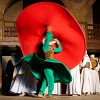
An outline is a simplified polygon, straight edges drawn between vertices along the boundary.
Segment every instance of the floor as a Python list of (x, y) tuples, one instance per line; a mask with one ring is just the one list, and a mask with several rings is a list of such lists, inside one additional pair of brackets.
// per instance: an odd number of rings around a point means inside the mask
[(41, 100), (39, 99), (43, 100), (47, 99), (54, 100), (100, 100), (100, 94), (98, 95), (94, 95), (80, 96), (68, 96), (64, 95), (60, 96), (55, 96), (52, 98), (38, 98), (26, 96), (22, 97), (16, 96), (6, 96), (0, 95), (0, 100)]

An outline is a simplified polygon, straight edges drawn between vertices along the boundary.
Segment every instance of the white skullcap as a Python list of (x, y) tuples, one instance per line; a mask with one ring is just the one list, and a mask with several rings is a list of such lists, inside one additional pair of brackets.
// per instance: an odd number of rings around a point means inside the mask
[(90, 56), (90, 57), (95, 58), (95, 55), (93, 54), (91, 55)]
[[(49, 41), (49, 45), (51, 45), (55, 43), (56, 43), (57, 39), (53, 39), (50, 43)], [(42, 41), (43, 45), (45, 42), (45, 37)]]

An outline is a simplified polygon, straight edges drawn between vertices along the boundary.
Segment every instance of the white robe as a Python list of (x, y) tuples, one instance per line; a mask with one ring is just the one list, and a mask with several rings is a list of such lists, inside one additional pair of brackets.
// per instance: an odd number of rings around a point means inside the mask
[(92, 88), (93, 84), (92, 86), (91, 74), (91, 70), (87, 68), (83, 68), (82, 70), (81, 77), (81, 89), (82, 93), (86, 93), (87, 92), (89, 93), (94, 90)]
[(79, 65), (76, 66), (76, 67), (71, 70), (72, 80), (68, 85), (67, 83), (66, 94), (71, 95), (78, 94), (76, 95), (81, 95), (81, 90), (80, 77), (80, 72)]
[(98, 63), (98, 66), (93, 70), (92, 71), (92, 76), (93, 84), (92, 82), (93, 86), (93, 93), (100, 93), (100, 82), (99, 75), (100, 65)]
[[(82, 64), (83, 70), (82, 68), (81, 77), (81, 92), (83, 93), (87, 93), (85, 92), (90, 93), (93, 91), (92, 80), (91, 70), (92, 66), (90, 59), (87, 53), (84, 57)], [(90, 68), (85, 68), (85, 66), (88, 61), (90, 64)]]
[(10, 92), (16, 93), (20, 93), (18, 94), (25, 92), (29, 94), (33, 94), (36, 93), (36, 79), (32, 74), (28, 67), (24, 62), (23, 64), (19, 70), (20, 71), (16, 71), (19, 69), (17, 68), (14, 69), (14, 70), (12, 82), (10, 89)]
[[(60, 95), (61, 93), (61, 83), (54, 83), (54, 89), (52, 93), (53, 94), (55, 94)], [(48, 86), (45, 91), (45, 94), (48, 94)]]

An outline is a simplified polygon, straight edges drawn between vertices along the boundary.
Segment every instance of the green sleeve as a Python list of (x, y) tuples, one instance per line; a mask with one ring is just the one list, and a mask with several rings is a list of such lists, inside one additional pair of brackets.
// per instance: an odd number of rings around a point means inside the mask
[(54, 53), (60, 52), (62, 49), (61, 44), (57, 44), (57, 48), (54, 49)]
[(51, 32), (47, 32), (45, 40), (45, 43), (43, 45), (43, 51), (45, 52), (49, 50), (50, 50), (49, 42), (50, 42), (53, 37), (53, 34)]

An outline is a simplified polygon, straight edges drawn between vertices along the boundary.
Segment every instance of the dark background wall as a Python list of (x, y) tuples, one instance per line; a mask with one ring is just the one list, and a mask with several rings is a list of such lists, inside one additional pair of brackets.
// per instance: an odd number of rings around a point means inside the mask
[(100, 0), (96, 0), (94, 4), (93, 5), (93, 24), (100, 24)]
[(61, 0), (23, 0), (23, 8), (24, 8), (31, 4), (38, 2), (47, 1), (54, 2), (60, 4), (64, 6)]

